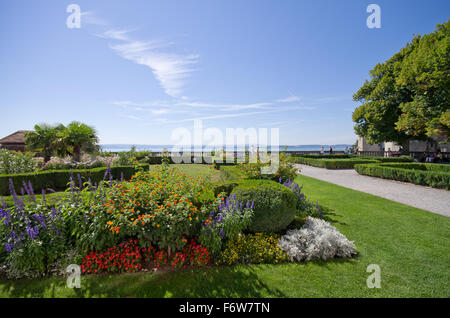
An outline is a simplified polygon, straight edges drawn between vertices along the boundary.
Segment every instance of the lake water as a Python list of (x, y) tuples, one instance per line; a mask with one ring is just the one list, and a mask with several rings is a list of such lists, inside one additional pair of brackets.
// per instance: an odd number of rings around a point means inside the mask
[[(329, 150), (330, 145), (300, 145), (294, 146), (290, 145), (288, 146), (280, 146), (279, 151), (287, 150), (288, 151), (319, 151), (322, 146), (324, 147), (325, 151)], [(137, 151), (144, 151), (161, 152), (165, 150), (171, 150), (173, 146), (171, 145), (134, 145)], [(102, 151), (109, 152), (120, 152), (129, 151), (133, 145), (131, 144), (112, 144), (106, 145), (101, 145)], [(350, 147), (353, 145), (342, 144), (337, 145), (331, 145), (334, 151), (343, 151), (346, 147)], [(245, 147), (241, 146), (236, 149), (239, 150), (243, 150)], [(221, 147), (217, 146), (217, 150), (221, 149)], [(193, 146), (191, 149), (194, 150)], [(247, 149), (249, 148), (247, 145)]]

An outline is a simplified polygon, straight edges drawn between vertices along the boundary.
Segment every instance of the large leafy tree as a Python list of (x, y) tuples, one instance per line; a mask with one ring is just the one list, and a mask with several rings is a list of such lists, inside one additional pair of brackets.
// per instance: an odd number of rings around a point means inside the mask
[(394, 141), (403, 145), (406, 150), (410, 139), (427, 140), (430, 136), (435, 135), (448, 140), (450, 127), (449, 95), (450, 91), (450, 65), (449, 61), (450, 53), (449, 20), (443, 24), (438, 26), (436, 31), (423, 37), (417, 36), (402, 49), (387, 61), (376, 65), (370, 72), (371, 78), (354, 94), (353, 99), (363, 103), (353, 112), (353, 120), (356, 124), (354, 129), (358, 135), (365, 137), (372, 143), (377, 143), (387, 141)]
[(46, 124), (39, 124), (34, 126), (34, 131), (28, 132), (26, 135), (26, 144), (28, 148), (42, 152), (45, 162), (49, 161), (53, 155), (57, 152), (58, 148), (58, 137), (60, 133), (64, 130), (64, 126), (61, 124), (52, 125)]
[(99, 149), (97, 144), (99, 141), (95, 128), (89, 126), (80, 122), (74, 121), (69, 124), (66, 128), (59, 133), (60, 143), (62, 149), (72, 156), (75, 161), (80, 161), (82, 151), (91, 152)]

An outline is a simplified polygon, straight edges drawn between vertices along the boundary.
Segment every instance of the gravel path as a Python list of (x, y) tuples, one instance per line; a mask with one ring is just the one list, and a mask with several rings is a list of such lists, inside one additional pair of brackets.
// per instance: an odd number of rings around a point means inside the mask
[(354, 170), (331, 170), (303, 165), (297, 165), (302, 169), (301, 174), (307, 176), (339, 185), (348, 188), (371, 194), (425, 210), (450, 217), (450, 191), (438, 189), (396, 181), (360, 175)]

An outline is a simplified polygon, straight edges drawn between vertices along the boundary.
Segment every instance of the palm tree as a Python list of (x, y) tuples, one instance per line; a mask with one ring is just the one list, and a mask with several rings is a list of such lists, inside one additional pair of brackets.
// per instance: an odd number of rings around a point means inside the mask
[(49, 161), (52, 155), (54, 155), (57, 150), (58, 146), (58, 135), (65, 127), (61, 124), (50, 125), (43, 123), (34, 126), (34, 131), (28, 132), (26, 135), (26, 144), (28, 148), (42, 152), (45, 162)]
[(81, 151), (92, 152), (98, 150), (98, 146), (97, 144), (99, 141), (95, 128), (89, 126), (85, 124), (75, 121), (73, 121), (63, 130), (58, 134), (60, 138), (60, 144), (65, 152), (71, 154), (75, 161), (81, 161)]

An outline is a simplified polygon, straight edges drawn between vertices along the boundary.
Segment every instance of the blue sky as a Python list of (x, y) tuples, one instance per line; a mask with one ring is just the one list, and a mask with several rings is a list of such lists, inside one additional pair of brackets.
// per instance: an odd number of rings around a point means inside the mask
[[(74, 119), (95, 126), (103, 143), (171, 144), (171, 132), (178, 127), (192, 128), (194, 119), (202, 119), (204, 127), (217, 127), (225, 132), (225, 128), (280, 127), (280, 143), (288, 145), (353, 143), (355, 138), (351, 116), (356, 104), (351, 97), (368, 77), (369, 70), (395, 53), (416, 35), (432, 32), (437, 24), (449, 19), (450, 2), (446, 0), (414, 1), (360, 1), (356, 0), (342, 1), (185, 0), (144, 1), (90, 0), (52, 1), (0, 0), (0, 137), (21, 129), (30, 129), (39, 122), (67, 124)], [(83, 12), (80, 29), (70, 29), (66, 27), (67, 6), (72, 3), (78, 4)], [(366, 25), (367, 5), (377, 3), (381, 9), (381, 29), (369, 29)]]

